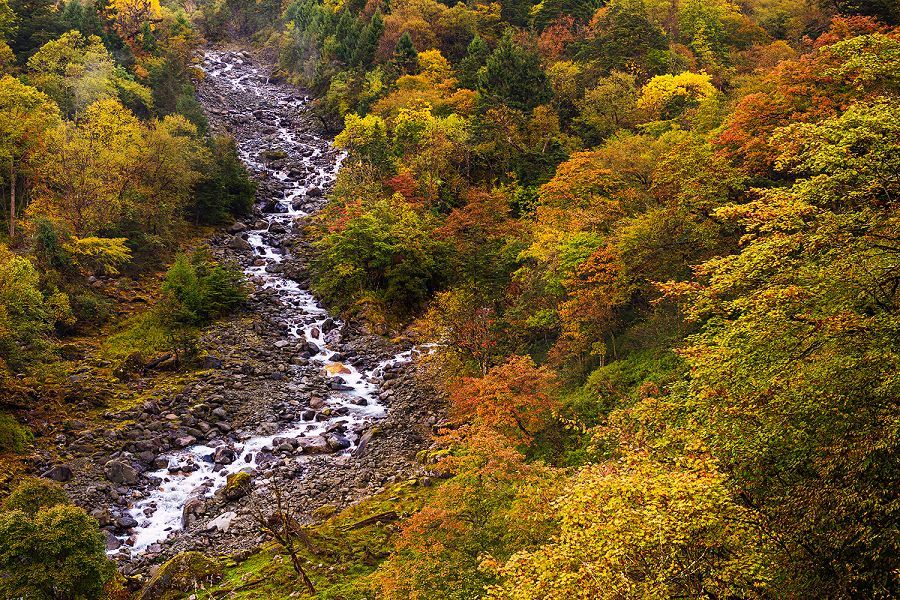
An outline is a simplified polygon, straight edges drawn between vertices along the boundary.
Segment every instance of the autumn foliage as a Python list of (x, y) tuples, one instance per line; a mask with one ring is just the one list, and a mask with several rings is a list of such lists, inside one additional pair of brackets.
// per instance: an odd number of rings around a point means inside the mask
[[(422, 508), (398, 521), (380, 555), (367, 552), (358, 598), (886, 598), (900, 596), (898, 462), (900, 373), (900, 183), (900, 16), (894, 2), (841, 0), (562, 0), (449, 3), (432, 0), (188, 3), (186, 12), (146, 0), (96, 4), (97, 20), (71, 6), (42, 40), (33, 10), (13, 18), (0, 0), (0, 170), (8, 232), (0, 257), (0, 377), (40, 366), (58, 332), (84, 319), (86, 276), (135, 269), (159, 259), (189, 223), (216, 222), (247, 209), (252, 191), (227, 140), (211, 140), (193, 95), (193, 57), (202, 33), (214, 41), (251, 33), (277, 63), (277, 75), (309, 90), (311, 111), (346, 155), (325, 209), (307, 221), (311, 287), (323, 304), (379, 333), (411, 338), (429, 350), (421, 371), (447, 400), (415, 467)], [(213, 267), (181, 258), (166, 288), (175, 318), (192, 325), (213, 317), (194, 289)]]

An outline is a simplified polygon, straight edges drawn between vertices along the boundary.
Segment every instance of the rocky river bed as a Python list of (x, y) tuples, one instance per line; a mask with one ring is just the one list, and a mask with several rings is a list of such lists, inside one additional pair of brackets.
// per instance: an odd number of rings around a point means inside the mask
[(34, 464), (46, 476), (63, 482), (72, 497), (98, 519), (107, 536), (109, 552), (128, 575), (140, 573), (178, 551), (197, 550), (218, 554), (243, 554), (264, 541), (252, 514), (267, 511), (272, 487), (276, 482), (311, 521), (318, 508), (338, 509), (376, 492), (392, 482), (421, 474), (414, 454), (425, 446), (439, 413), (437, 394), (417, 373), (416, 360), (422, 349), (395, 345), (328, 314), (308, 291), (300, 226), (304, 217), (320, 209), (342, 160), (307, 110), (307, 99), (296, 88), (270, 79), (269, 70), (244, 51), (208, 51), (198, 94), (215, 132), (234, 136), (241, 157), (258, 184), (256, 213), (209, 240), (215, 254), (241, 264), (253, 289), (246, 314), (209, 328), (201, 339), (204, 369), (175, 392), (147, 399), (137, 408), (103, 414), (108, 426), (97, 428), (67, 426)]

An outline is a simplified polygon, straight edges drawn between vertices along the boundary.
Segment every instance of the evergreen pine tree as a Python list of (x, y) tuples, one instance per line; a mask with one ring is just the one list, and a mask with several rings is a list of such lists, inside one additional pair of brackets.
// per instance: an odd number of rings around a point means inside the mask
[(345, 64), (351, 64), (355, 54), (360, 35), (360, 29), (358, 21), (349, 11), (345, 9), (337, 23), (335, 31), (335, 37), (337, 42), (336, 53), (338, 59)]
[(476, 34), (468, 46), (467, 54), (460, 62), (457, 69), (457, 77), (460, 87), (476, 89), (478, 80), (478, 72), (485, 64), (491, 52), (487, 42), (482, 38)]
[(416, 50), (412, 38), (407, 30), (401, 36), (398, 41), (394, 51), (393, 62), (398, 71), (403, 74), (415, 74), (418, 70), (418, 54)]
[(353, 58), (353, 64), (367, 68), (371, 67), (377, 50), (379, 41), (385, 29), (384, 22), (380, 10), (376, 10), (370, 21), (362, 30)]
[(552, 92), (548, 79), (541, 67), (539, 55), (533, 50), (521, 47), (513, 39), (511, 33), (507, 33), (487, 60), (484, 68), (478, 72), (478, 90), (481, 94), (483, 101), (493, 104), (505, 104), (512, 108), (528, 111), (550, 99)]

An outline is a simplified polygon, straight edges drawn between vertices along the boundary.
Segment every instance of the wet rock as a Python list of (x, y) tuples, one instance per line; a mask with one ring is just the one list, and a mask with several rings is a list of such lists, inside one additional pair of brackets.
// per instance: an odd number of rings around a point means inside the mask
[(110, 511), (105, 508), (99, 508), (90, 512), (90, 516), (95, 519), (96, 519), (100, 528), (104, 528), (113, 525), (114, 519)]
[(234, 449), (227, 446), (220, 446), (214, 451), (213, 460), (217, 465), (227, 465), (233, 463), (237, 457)]
[(122, 530), (127, 530), (137, 526), (138, 524), (137, 520), (130, 515), (126, 514), (119, 517), (116, 521), (116, 527)]
[(342, 436), (334, 435), (329, 435), (326, 439), (327, 447), (332, 451), (340, 451), (349, 448), (352, 444), (348, 439)]
[(113, 533), (108, 531), (104, 531), (105, 539), (105, 546), (108, 551), (112, 551), (116, 550), (122, 546), (122, 541), (117, 538)]
[(279, 214), (283, 214), (288, 212), (288, 207), (280, 203), (275, 200), (270, 200), (264, 204), (261, 210), (265, 213)]
[(298, 438), (298, 448), (305, 454), (318, 454), (327, 453), (331, 451), (328, 441), (322, 436), (314, 436), (312, 437)]
[(114, 460), (106, 463), (104, 467), (104, 474), (109, 481), (120, 484), (129, 485), (133, 485), (137, 483), (139, 479), (137, 470), (130, 465), (122, 461)]
[(231, 234), (237, 234), (246, 231), (248, 227), (244, 223), (240, 222), (236, 222), (227, 228), (227, 232)]

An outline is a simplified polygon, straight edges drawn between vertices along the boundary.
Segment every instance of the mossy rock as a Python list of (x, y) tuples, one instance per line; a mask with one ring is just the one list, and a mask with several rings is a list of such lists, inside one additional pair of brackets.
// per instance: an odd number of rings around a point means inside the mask
[(218, 562), (199, 552), (185, 552), (177, 555), (159, 567), (139, 595), (137, 600), (174, 600), (182, 598), (201, 587), (214, 584), (222, 579), (223, 573), (222, 568)]
[(247, 495), (251, 490), (251, 486), (252, 476), (248, 473), (241, 471), (227, 476), (223, 494), (226, 500), (233, 501)]
[(263, 157), (267, 160), (281, 160), (288, 157), (288, 153), (281, 149), (271, 149), (263, 152)]
[(427, 449), (417, 452), (416, 457), (417, 462), (424, 464), (435, 464), (450, 454), (450, 449), (444, 448), (443, 449), (429, 450)]

